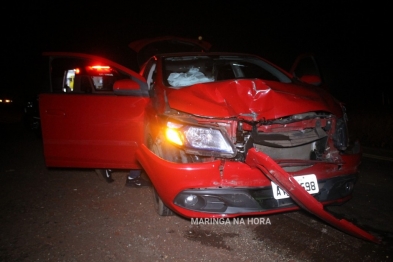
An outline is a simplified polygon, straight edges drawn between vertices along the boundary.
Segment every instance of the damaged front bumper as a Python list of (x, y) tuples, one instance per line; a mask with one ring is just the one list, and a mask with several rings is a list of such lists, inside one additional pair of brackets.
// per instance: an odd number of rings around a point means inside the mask
[[(226, 214), (226, 215), (256, 212), (269, 212), (274, 211), (279, 212), (283, 209), (288, 210), (288, 208), (298, 209), (298, 205), (291, 198), (279, 199), (274, 198), (271, 185), (266, 187), (244, 188), (221, 188), (195, 189), (185, 190), (179, 193), (174, 199), (174, 203), (183, 208), (200, 212)], [(346, 175), (348, 176), (336, 177), (318, 182), (320, 193), (313, 195), (316, 200), (323, 203), (328, 203), (340, 201), (343, 202), (349, 199), (353, 190), (353, 186), (356, 181), (356, 175)]]
[[(182, 164), (173, 163), (160, 158), (150, 151), (146, 146), (142, 145), (137, 152), (137, 158), (149, 176), (157, 192), (166, 206), (185, 217), (196, 218), (231, 217), (249, 215), (265, 215), (299, 209), (301, 207), (343, 231), (360, 238), (375, 242), (380, 242), (377, 238), (359, 228), (345, 220), (339, 220), (324, 210), (323, 204), (338, 203), (348, 200), (351, 196), (353, 186), (357, 178), (353, 161), (357, 162), (356, 157), (347, 159), (347, 168), (346, 163), (338, 165), (331, 163), (316, 162), (309, 168), (296, 172), (287, 173), (282, 167), (267, 155), (250, 148), (246, 159), (246, 163), (216, 160), (211, 162)], [(311, 195), (292, 177), (303, 174), (314, 173), (318, 174), (318, 183), (320, 190), (318, 194)], [(271, 187), (271, 180), (288, 193), (291, 198), (283, 199), (274, 199)]]
[(363, 230), (351, 223), (343, 219), (338, 219), (326, 211), (324, 209), (322, 204), (309, 194), (307, 192), (291, 175), (286, 172), (268, 156), (253, 149), (251, 149), (247, 157), (246, 162), (251, 166), (259, 169), (274, 182), (286, 190), (286, 191), (291, 197), (300, 207), (317, 216), (321, 219), (341, 230), (347, 233), (357, 237), (377, 243), (380, 243), (380, 239)]

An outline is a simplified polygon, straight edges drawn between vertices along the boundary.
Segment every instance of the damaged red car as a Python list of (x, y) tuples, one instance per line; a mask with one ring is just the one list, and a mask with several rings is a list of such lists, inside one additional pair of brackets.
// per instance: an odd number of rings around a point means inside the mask
[(295, 76), (257, 56), (233, 53), (192, 52), (188, 53), (170, 53), (155, 55), (144, 63), (139, 73), (101, 57), (74, 53), (55, 53), (47, 54), (50, 58), (50, 91), (39, 96), (40, 112), (46, 165), (50, 167), (66, 167), (116, 169), (143, 169), (153, 184), (157, 210), (160, 215), (178, 214), (190, 218), (202, 218), (248, 216), (260, 216), (304, 208), (342, 230), (359, 237), (377, 242), (375, 237), (344, 220), (338, 220), (323, 209), (325, 204), (342, 203), (350, 199), (357, 179), (361, 155), (360, 145), (349, 145), (345, 108), (325, 90), (317, 86), (320, 78), (314, 75)]

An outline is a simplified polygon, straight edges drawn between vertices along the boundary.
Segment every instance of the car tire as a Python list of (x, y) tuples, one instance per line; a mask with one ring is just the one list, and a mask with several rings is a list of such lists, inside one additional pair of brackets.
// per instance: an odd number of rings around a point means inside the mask
[(158, 215), (163, 216), (170, 216), (174, 215), (173, 211), (170, 210), (162, 201), (155, 189), (154, 187), (153, 189), (153, 193), (155, 209), (158, 214)]
[[(165, 205), (154, 187), (153, 185), (153, 198), (156, 212), (161, 216), (170, 216), (174, 215), (173, 211), (172, 211)], [(153, 142), (151, 138), (149, 138), (148, 142), (148, 146), (151, 151), (157, 155), (161, 157), (163, 157), (162, 151), (160, 150), (158, 146), (154, 143)]]

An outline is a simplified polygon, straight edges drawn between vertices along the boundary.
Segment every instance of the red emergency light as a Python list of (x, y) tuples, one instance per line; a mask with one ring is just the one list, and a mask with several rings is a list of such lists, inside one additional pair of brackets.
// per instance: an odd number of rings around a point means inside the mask
[(96, 65), (94, 66), (89, 66), (88, 69), (90, 70), (94, 70), (100, 72), (110, 72), (110, 68), (111, 70), (110, 66), (106, 66)]

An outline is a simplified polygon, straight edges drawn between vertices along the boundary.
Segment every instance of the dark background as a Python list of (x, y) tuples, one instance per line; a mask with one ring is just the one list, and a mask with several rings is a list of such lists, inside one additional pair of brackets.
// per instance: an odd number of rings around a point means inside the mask
[(127, 47), (131, 41), (144, 38), (169, 35), (194, 38), (201, 36), (213, 45), (212, 51), (233, 51), (257, 54), (288, 70), (298, 54), (306, 52), (314, 53), (322, 68), (325, 80), (328, 84), (333, 95), (347, 103), (362, 107), (371, 106), (390, 105), (392, 83), (390, 79), (393, 73), (391, 49), (392, 44), (391, 35), (392, 20), (389, 5), (375, 2), (361, 4), (336, 1), (327, 1), (323, 3), (319, 1), (292, 1), (288, 3), (281, 1), (171, 1), (137, 3), (109, 1), (105, 2), (73, 1), (49, 3), (44, 1), (27, 3), (17, 2), (8, 3), (1, 16), (2, 34), (2, 80), (0, 86), (0, 91), (17, 94), (33, 94), (40, 91), (42, 74), (42, 51), (73, 51), (89, 53), (107, 57), (135, 69), (135, 54)]

